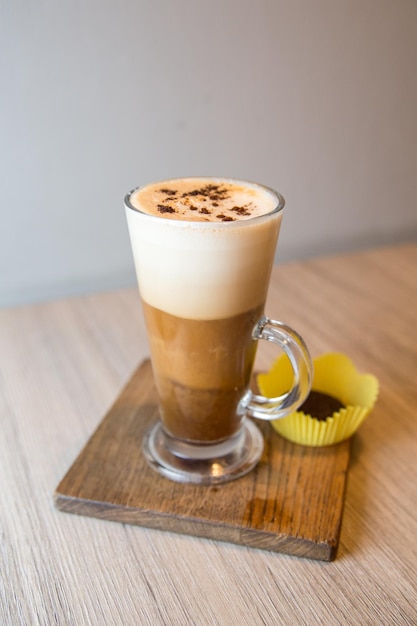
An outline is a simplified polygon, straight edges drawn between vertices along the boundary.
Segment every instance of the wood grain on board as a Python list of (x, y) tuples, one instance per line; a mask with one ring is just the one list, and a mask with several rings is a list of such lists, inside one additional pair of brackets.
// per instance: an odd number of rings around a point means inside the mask
[(158, 415), (150, 361), (146, 360), (138, 368), (56, 490), (55, 505), (62, 511), (214, 539), (313, 559), (330, 560), (335, 559), (340, 533), (346, 480), (349, 461), (349, 441), (326, 448), (309, 448), (293, 444), (279, 437), (269, 424), (259, 423), (265, 438), (265, 449), (259, 465), (243, 478), (218, 486), (200, 486), (177, 484), (161, 476), (148, 466), (142, 452), (142, 440), (145, 431)]

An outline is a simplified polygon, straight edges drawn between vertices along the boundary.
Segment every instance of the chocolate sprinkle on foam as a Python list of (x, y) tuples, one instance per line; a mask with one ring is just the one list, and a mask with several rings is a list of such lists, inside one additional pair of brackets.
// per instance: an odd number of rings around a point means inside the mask
[[(167, 218), (183, 220), (219, 222), (233, 222), (240, 219), (246, 219), (263, 214), (272, 210), (270, 198), (265, 198), (266, 194), (258, 193), (254, 187), (236, 184), (232, 181), (210, 182), (204, 179), (179, 179), (178, 186), (175, 180), (166, 181), (166, 184), (152, 185), (139, 191), (138, 196), (144, 199), (144, 206), (148, 205), (150, 214), (165, 216)], [(268, 211), (263, 211), (265, 204)]]
[(174, 196), (177, 194), (177, 190), (174, 189), (162, 188), (158, 190), (164, 194), (171, 195), (169, 196)]
[(157, 206), (158, 211), (163, 214), (164, 213), (174, 213), (177, 211), (172, 207), (167, 205), (159, 204)]

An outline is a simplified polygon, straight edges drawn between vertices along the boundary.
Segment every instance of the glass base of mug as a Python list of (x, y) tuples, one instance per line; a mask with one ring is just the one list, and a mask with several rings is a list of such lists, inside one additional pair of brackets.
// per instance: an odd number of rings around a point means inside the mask
[(249, 472), (258, 462), (262, 454), (264, 444), (262, 435), (258, 428), (250, 420), (245, 420), (240, 430), (232, 437), (222, 442), (214, 444), (192, 444), (173, 438), (165, 432), (160, 420), (146, 433), (144, 441), (144, 454), (149, 464), (162, 475), (176, 482), (208, 485), (226, 482), (239, 478)]

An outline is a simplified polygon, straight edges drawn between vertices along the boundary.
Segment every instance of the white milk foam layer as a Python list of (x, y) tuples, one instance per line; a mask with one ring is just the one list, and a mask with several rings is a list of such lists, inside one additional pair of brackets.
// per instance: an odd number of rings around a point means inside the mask
[[(150, 305), (176, 316), (192, 319), (203, 320), (226, 318), (247, 311), (264, 303), (266, 296), (283, 211), (274, 211), (279, 199), (270, 191), (261, 187), (236, 181), (237, 186), (247, 185), (252, 198), (255, 189), (257, 203), (267, 212), (273, 211), (268, 215), (222, 222), (188, 221), (183, 218), (175, 219), (156, 216), (141, 212), (140, 196), (136, 193), (134, 206), (139, 210), (126, 205), (127, 219), (141, 297)], [(163, 186), (169, 188), (181, 181), (164, 181)], [(192, 179), (202, 186), (213, 179)]]

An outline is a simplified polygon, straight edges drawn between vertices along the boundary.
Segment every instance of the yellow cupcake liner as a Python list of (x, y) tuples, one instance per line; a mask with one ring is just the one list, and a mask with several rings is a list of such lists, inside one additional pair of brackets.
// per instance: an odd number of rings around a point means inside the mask
[[(330, 395), (338, 399), (346, 407), (330, 415), (324, 420), (319, 420), (300, 411), (294, 412), (283, 418), (271, 421), (272, 425), (279, 434), (290, 441), (307, 446), (329, 446), (340, 442), (351, 437), (369, 414), (374, 406), (379, 392), (379, 383), (375, 376), (368, 374), (360, 374), (352, 362), (346, 355), (339, 353), (328, 353), (314, 359), (314, 372), (312, 390)], [(281, 356), (267, 373), (257, 375), (257, 382), (260, 392), (267, 397), (276, 397), (286, 392), (293, 385), (293, 372), (289, 361), (285, 356)]]

